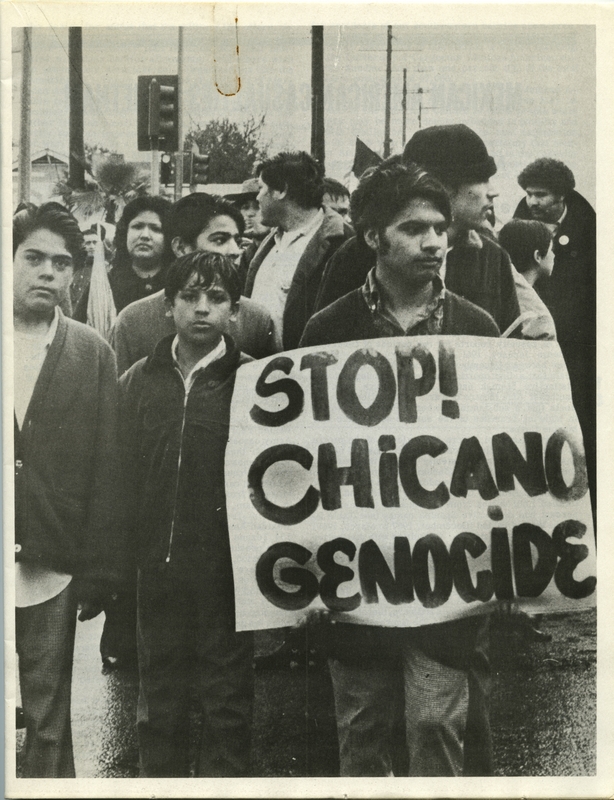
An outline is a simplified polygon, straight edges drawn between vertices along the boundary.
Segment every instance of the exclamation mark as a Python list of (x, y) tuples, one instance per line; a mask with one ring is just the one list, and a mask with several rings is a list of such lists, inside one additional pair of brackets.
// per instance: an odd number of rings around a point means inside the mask
[[(439, 381), (441, 393), (447, 397), (455, 397), (458, 392), (458, 385), (454, 351), (450, 348), (442, 341), (439, 342)], [(444, 399), (442, 402), (442, 414), (448, 418), (455, 419), (459, 419), (459, 407), (456, 400)]]

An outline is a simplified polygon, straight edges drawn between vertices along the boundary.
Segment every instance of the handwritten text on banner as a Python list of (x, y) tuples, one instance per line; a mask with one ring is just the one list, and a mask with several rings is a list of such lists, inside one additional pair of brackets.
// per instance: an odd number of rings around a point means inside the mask
[(580, 608), (595, 604), (595, 546), (581, 435), (572, 404), (567, 374), (558, 344), (468, 337), (426, 337), (373, 340), (297, 350), (243, 366), (237, 376), (226, 461), (226, 488), (239, 631), (291, 625), (307, 608), (326, 607), (346, 621), (387, 626), (422, 625), (486, 611), (499, 601), (513, 600), (534, 611)]

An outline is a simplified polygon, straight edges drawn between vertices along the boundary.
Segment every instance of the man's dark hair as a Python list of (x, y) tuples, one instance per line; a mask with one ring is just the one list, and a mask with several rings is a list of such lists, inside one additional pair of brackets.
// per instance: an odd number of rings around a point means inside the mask
[(179, 258), (170, 265), (167, 275), (165, 286), (165, 298), (172, 303), (179, 292), (187, 286), (194, 274), (197, 278), (196, 285), (206, 289), (216, 284), (222, 286), (228, 293), (234, 306), (239, 301), (241, 294), (241, 281), (233, 260), (228, 256), (219, 253), (195, 251)]
[(347, 187), (337, 180), (333, 178), (325, 177), (323, 181), (324, 183), (324, 194), (328, 193), (332, 197), (350, 197), (350, 193)]
[(412, 163), (402, 163), (401, 156), (393, 156), (380, 164), (367, 170), (363, 175), (357, 188), (351, 196), (350, 213), (356, 232), (363, 236), (366, 230), (374, 229), (381, 234), (413, 198), (420, 198), (430, 201), (450, 225), (451, 219), (450, 199), (442, 184), (423, 169)]
[(534, 161), (524, 168), (518, 177), (518, 182), (524, 191), (529, 187), (537, 187), (545, 189), (556, 195), (566, 197), (572, 192), (575, 186), (575, 179), (572, 171), (561, 161), (544, 157)]
[(208, 194), (203, 192), (196, 192), (183, 197), (174, 204), (169, 219), (169, 242), (178, 237), (186, 244), (192, 247), (196, 247), (196, 241), (201, 232), (207, 227), (212, 219), (219, 216), (228, 216), (234, 220), (237, 225), (240, 235), (244, 235), (245, 223), (243, 217), (238, 209), (232, 203), (217, 195)]
[(499, 243), (508, 253), (516, 269), (522, 273), (535, 266), (534, 255), (536, 249), (541, 257), (545, 256), (552, 240), (552, 233), (545, 223), (535, 220), (528, 220), (512, 219), (499, 231)]
[(116, 228), (114, 241), (115, 253), (113, 260), (113, 267), (125, 268), (131, 266), (131, 259), (127, 250), (127, 236), (128, 228), (133, 219), (143, 212), (151, 211), (158, 215), (164, 236), (164, 249), (162, 259), (162, 267), (166, 266), (174, 258), (170, 245), (170, 238), (168, 234), (168, 218), (171, 207), (171, 203), (162, 196), (139, 196), (128, 203), (125, 207)]
[(321, 205), (324, 192), (324, 171), (321, 165), (305, 151), (298, 152), (281, 152), (271, 159), (263, 162), (258, 166), (257, 175), (272, 189), (278, 191), (287, 191), (287, 196), (301, 207), (306, 209), (317, 208)]
[(85, 256), (83, 236), (77, 221), (67, 208), (56, 202), (48, 202), (38, 206), (31, 203), (24, 203), (19, 205), (13, 217), (13, 255), (14, 257), (18, 247), (35, 231), (44, 229), (56, 234), (62, 238), (66, 248), (73, 258), (74, 267), (78, 268)]

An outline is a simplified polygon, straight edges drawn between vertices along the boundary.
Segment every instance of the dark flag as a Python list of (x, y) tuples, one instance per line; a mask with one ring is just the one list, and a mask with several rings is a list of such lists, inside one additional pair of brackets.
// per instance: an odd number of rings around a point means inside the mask
[(381, 163), (383, 159), (366, 145), (357, 137), (356, 142), (355, 154), (352, 171), (358, 179), (368, 167), (376, 166)]

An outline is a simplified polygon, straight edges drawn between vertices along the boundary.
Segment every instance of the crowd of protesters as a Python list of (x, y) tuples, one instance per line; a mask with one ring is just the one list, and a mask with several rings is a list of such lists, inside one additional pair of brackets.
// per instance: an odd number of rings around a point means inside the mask
[[(13, 219), (14, 292), (16, 641), (26, 738), (22, 769), (23, 777), (74, 777), (69, 698), (76, 622), (106, 612), (100, 655), (108, 669), (138, 663), (140, 687), (136, 720), (142, 777), (240, 777), (249, 775), (254, 656), (252, 634), (235, 632), (233, 578), (226, 514), (224, 462), (236, 370), (245, 362), (295, 348), (391, 336), (456, 335), (559, 340), (584, 438), (593, 500), (595, 487), (595, 211), (576, 190), (572, 171), (560, 161), (543, 157), (525, 167), (518, 180), (526, 195), (498, 236), (493, 227), (495, 161), (480, 137), (465, 125), (444, 125), (416, 131), (402, 153), (366, 170), (352, 194), (306, 152), (283, 152), (260, 164), (238, 193), (224, 198), (196, 191), (173, 204), (160, 197), (140, 197), (125, 205), (112, 242), (100, 224), (82, 232), (72, 214), (58, 203), (20, 206)], [(389, 628), (336, 624), (334, 636), (322, 638), (334, 692), (341, 776), (392, 775), (390, 739), (398, 708), (404, 709), (409, 776), (493, 775), (489, 712), (488, 615), (416, 628)], [(191, 707), (196, 700), (204, 721), (195, 765), (188, 763)], [(291, 631), (273, 658), (281, 658), (293, 636)]]

